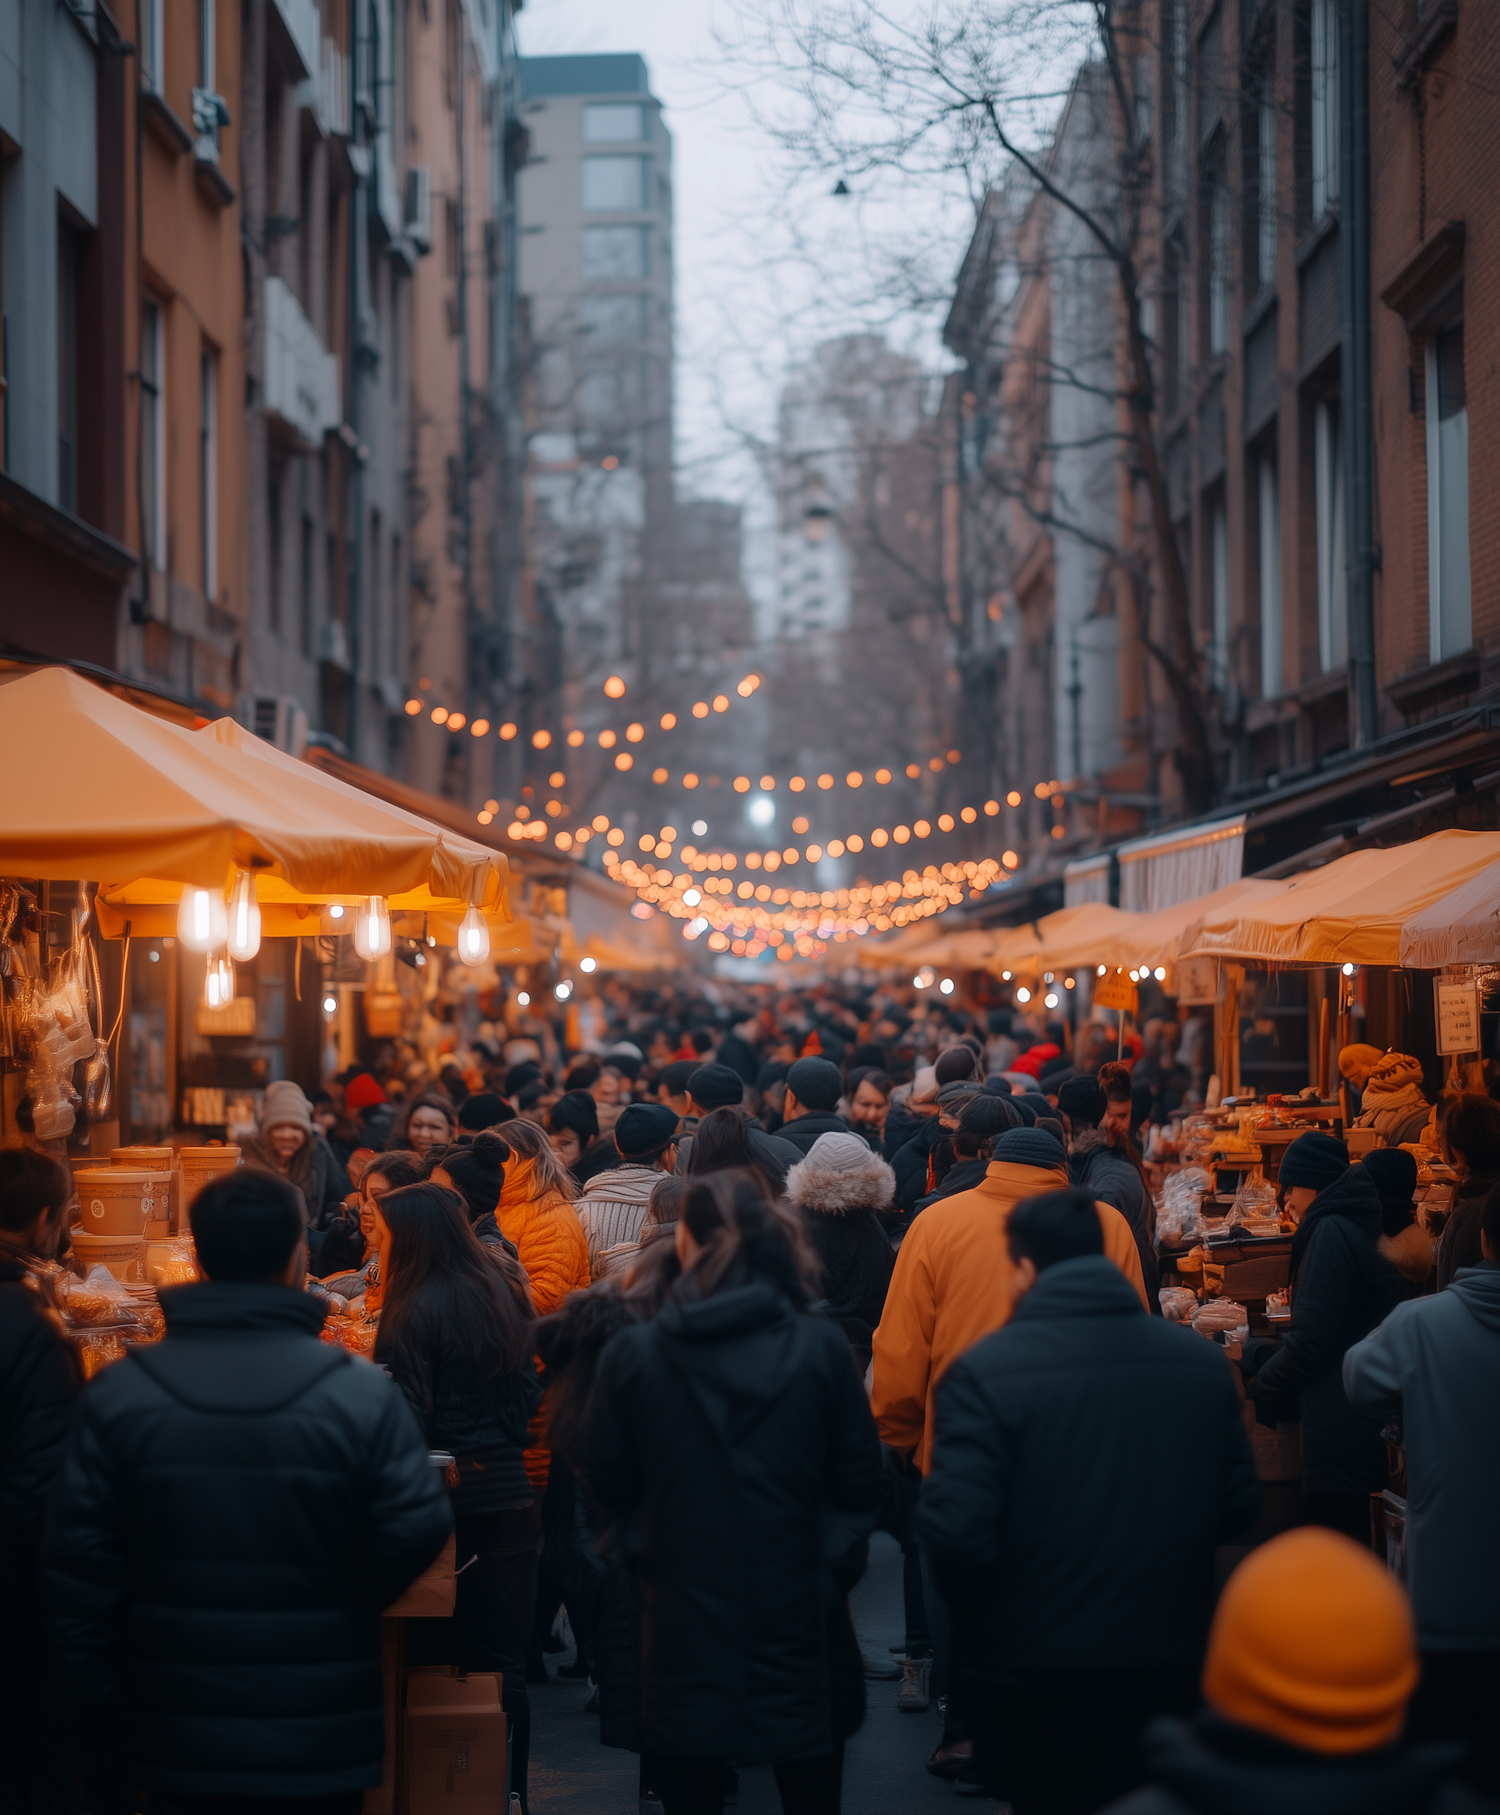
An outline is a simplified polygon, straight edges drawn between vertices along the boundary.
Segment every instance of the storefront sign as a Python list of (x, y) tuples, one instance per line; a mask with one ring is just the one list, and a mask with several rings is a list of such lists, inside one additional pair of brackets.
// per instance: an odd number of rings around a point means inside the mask
[(1436, 1029), (1438, 1054), (1462, 1054), (1478, 1052), (1480, 1048), (1480, 1027), (1478, 989), (1475, 982), (1454, 983), (1434, 980)]
[(1217, 960), (1209, 956), (1178, 960), (1175, 966), (1175, 998), (1180, 1006), (1213, 1005), (1221, 999), (1222, 992), (1220, 968)]

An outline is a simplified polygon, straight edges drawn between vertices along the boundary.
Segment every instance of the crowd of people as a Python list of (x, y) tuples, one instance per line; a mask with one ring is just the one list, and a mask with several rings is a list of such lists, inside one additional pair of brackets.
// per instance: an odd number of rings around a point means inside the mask
[[(1417, 1109), (1400, 1055), (1345, 1053), (1359, 1113), (1433, 1140), (1461, 1181), (1438, 1251), (1413, 1214), (1416, 1162), (1396, 1145), (1353, 1164), (1343, 1142), (1310, 1132), (1287, 1148), (1278, 1189), (1293, 1222), (1290, 1329), (1240, 1359), (1161, 1316), (1156, 1211), (1140, 1135), (1202, 1088), (1193, 1023), (1074, 1030), (887, 992), (632, 992), (609, 985), (585, 1051), (537, 1020), (472, 1041), (435, 1070), (394, 1049), (309, 1098), (291, 1081), (269, 1085), (247, 1164), (203, 1188), (190, 1212), (200, 1283), (161, 1292), (167, 1332), (84, 1386), (31, 1269), (65, 1251), (75, 1200), (67, 1168), (36, 1150), (0, 1151), (0, 1808), (69, 1809), (123, 1815), (143, 1792), (158, 1815), (352, 1815), (383, 1770), (380, 1616), (455, 1536), (454, 1615), (410, 1621), (407, 1662), (499, 1676), (510, 1744), (510, 1815), (529, 1815), (532, 1689), (548, 1679), (564, 1616), (602, 1744), (636, 1754), (640, 1811), (720, 1811), (742, 1765), (770, 1763), (787, 1815), (839, 1815), (845, 1752), (880, 1681), (903, 1713), (936, 1715), (929, 1770), (1016, 1813), (1476, 1815), (1500, 1795), (1500, 1597), (1488, 1547), (1500, 1459), (1500, 1105), (1476, 1093)], [(849, 1609), (877, 1529), (900, 1545), (905, 1633), (896, 1657), (863, 1651)], [(1261, 1424), (1301, 1427), (1301, 1495), (1269, 1508), (1257, 1474), (1245, 1406)], [(1369, 1509), (1399, 1444), (1407, 1500), (1406, 1591), (1371, 1549)], [(319, 1337), (334, 1297), (374, 1323), (373, 1363)]]

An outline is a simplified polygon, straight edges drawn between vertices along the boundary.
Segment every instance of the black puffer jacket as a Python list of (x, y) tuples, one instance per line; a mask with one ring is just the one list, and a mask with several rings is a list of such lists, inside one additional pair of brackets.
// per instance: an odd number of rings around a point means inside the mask
[(1344, 1353), (1376, 1327), (1403, 1297), (1403, 1280), (1395, 1266), (1380, 1253), (1381, 1205), (1375, 1182), (1363, 1166), (1354, 1165), (1317, 1195), (1294, 1236), (1291, 1259), (1291, 1327), (1267, 1356), (1265, 1343), (1246, 1345), (1247, 1393), (1268, 1417), (1302, 1418), (1303, 1491), (1317, 1495), (1355, 1495), (1384, 1487), (1386, 1462), (1381, 1419), (1352, 1407), (1342, 1387)]
[(107, 1369), (84, 1392), (45, 1543), (44, 1589), (77, 1720), (119, 1725), (129, 1752), (121, 1767), (162, 1797), (326, 1797), (379, 1783), (384, 1749), (379, 1616), (435, 1557), (452, 1525), (448, 1503), (406, 1402), (382, 1371), (317, 1338), (324, 1312), (310, 1295), (275, 1286), (204, 1283), (162, 1292), (168, 1337)]
[(0, 1261), (0, 1598), (30, 1603), (36, 1599), (36, 1568), (47, 1499), (61, 1465), (79, 1379), (60, 1320), (19, 1262)]
[(943, 1126), (939, 1118), (933, 1117), (891, 1155), (890, 1161), (896, 1180), (894, 1209), (899, 1215), (903, 1228), (909, 1221), (911, 1212), (920, 1200), (929, 1194), (929, 1174), (931, 1157), (940, 1143), (951, 1138), (951, 1131)]
[(534, 1497), (523, 1466), (528, 1422), (540, 1402), (541, 1390), (533, 1360), (528, 1356), (517, 1371), (487, 1377), (459, 1340), (457, 1333), (430, 1299), (418, 1299), (397, 1343), (377, 1340), (376, 1359), (389, 1371), (407, 1399), (430, 1449), (450, 1452), (459, 1464), (460, 1484), (454, 1495), (455, 1506), (467, 1512), (510, 1510), (528, 1505)]
[(1160, 1277), (1154, 1238), (1153, 1205), (1141, 1176), (1127, 1156), (1112, 1146), (1107, 1135), (1100, 1129), (1082, 1131), (1074, 1140), (1069, 1152), (1068, 1169), (1071, 1183), (1118, 1210), (1131, 1226), (1141, 1264), (1148, 1300), (1154, 1311), (1159, 1314), (1158, 1292)]
[(830, 1165), (814, 1144), (812, 1152), (787, 1175), (786, 1197), (803, 1212), (805, 1228), (822, 1265), (821, 1289), (828, 1315), (839, 1325), (853, 1349), (863, 1351), (867, 1363), (874, 1330), (881, 1318), (894, 1265), (894, 1253), (879, 1217), (888, 1209), (895, 1190), (891, 1168), (871, 1150), (858, 1167), (846, 1170)]
[(1277, 1815), (1486, 1815), (1494, 1805), (1452, 1779), (1456, 1749), (1446, 1745), (1411, 1747), (1402, 1745), (1351, 1754), (1310, 1752), (1204, 1712), (1190, 1722), (1166, 1719), (1153, 1722), (1143, 1738), (1143, 1750), (1152, 1782), (1111, 1807), (1107, 1815)]
[(785, 1121), (778, 1133), (779, 1139), (796, 1147), (804, 1157), (819, 1137), (826, 1133), (851, 1133), (869, 1145), (863, 1132), (833, 1111), (809, 1111), (793, 1120)]
[(584, 1460), (592, 1490), (611, 1521), (614, 1540), (634, 1562), (643, 1593), (642, 1740), (650, 1752), (753, 1761), (819, 1758), (856, 1729), (862, 1716), (862, 1684), (844, 1597), (862, 1572), (880, 1495), (881, 1454), (872, 1416), (841, 1331), (825, 1319), (797, 1312), (772, 1285), (756, 1282), (699, 1301), (673, 1299), (653, 1323), (622, 1331), (604, 1351), (589, 1413)]
[[(1221, 1352), (1188, 1331), (1145, 1316), (1136, 1288), (1100, 1254), (1057, 1263), (1016, 1304), (1008, 1323), (970, 1348), (948, 1368), (936, 1390), (935, 1444), (917, 1515), (917, 1535), (956, 1617), (966, 1668), (985, 1680), (1018, 1685), (1076, 1672), (1197, 1668), (1214, 1604), (1214, 1551), (1254, 1522), (1262, 1498), (1230, 1368)], [(1171, 1597), (1158, 1593), (1162, 1579), (1173, 1581)], [(1099, 1518), (1106, 1504), (1120, 1515)]]

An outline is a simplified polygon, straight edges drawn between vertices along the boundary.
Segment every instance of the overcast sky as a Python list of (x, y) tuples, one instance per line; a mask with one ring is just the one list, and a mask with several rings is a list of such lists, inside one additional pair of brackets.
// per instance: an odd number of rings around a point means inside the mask
[[(897, 183), (860, 182), (851, 201), (833, 199), (833, 176), (794, 171), (756, 117), (756, 108), (772, 113), (785, 97), (735, 92), (733, 73), (715, 40), (715, 29), (733, 36), (736, 13), (720, 0), (527, 0), (516, 24), (523, 55), (637, 51), (644, 56), (674, 142), (678, 355), (676, 379), (679, 475), (682, 491), (754, 502), (754, 463), (745, 451), (747, 440), (770, 435), (781, 373), (798, 352), (836, 332), (878, 322), (903, 349), (918, 352), (937, 369), (948, 363), (936, 335), (933, 312), (913, 313), (879, 290), (880, 251), (867, 255), (868, 237), (891, 233), (902, 205)], [(938, 269), (954, 270), (967, 236), (967, 210), (960, 206), (924, 224)]]

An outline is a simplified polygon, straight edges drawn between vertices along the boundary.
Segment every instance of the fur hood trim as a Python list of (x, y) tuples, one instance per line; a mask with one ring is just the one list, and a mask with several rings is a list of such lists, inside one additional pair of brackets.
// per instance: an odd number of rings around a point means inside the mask
[(1072, 1157), (1083, 1157), (1094, 1152), (1112, 1148), (1112, 1143), (1107, 1132), (1102, 1127), (1093, 1129), (1080, 1131), (1073, 1139), (1070, 1151)]
[(847, 1170), (835, 1170), (809, 1156), (789, 1169), (785, 1189), (788, 1200), (810, 1214), (840, 1216), (862, 1208), (888, 1209), (894, 1200), (896, 1180), (891, 1167), (872, 1150), (860, 1166)]

